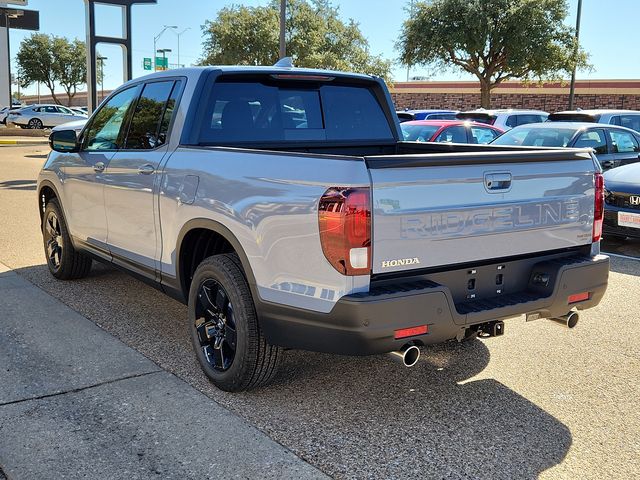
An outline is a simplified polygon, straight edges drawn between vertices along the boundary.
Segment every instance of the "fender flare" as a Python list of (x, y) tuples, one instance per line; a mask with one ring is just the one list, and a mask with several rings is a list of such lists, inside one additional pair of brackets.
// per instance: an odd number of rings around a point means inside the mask
[(57, 187), (49, 180), (41, 180), (37, 186), (37, 202), (38, 210), (42, 224), (43, 215), (44, 213), (42, 207), (41, 200), (41, 196), (43, 188), (46, 187), (51, 188), (54, 192), (57, 199), (62, 209), (66, 218), (66, 213), (63, 205), (62, 198)]
[(183, 241), (186, 235), (191, 231), (195, 229), (205, 229), (210, 230), (222, 236), (231, 245), (238, 256), (241, 263), (255, 302), (260, 300), (257, 290), (257, 284), (248, 258), (242, 246), (234, 234), (224, 225), (214, 220), (205, 218), (196, 218), (190, 220), (183, 225), (178, 235), (175, 254), (176, 270), (176, 282), (186, 300), (188, 297), (188, 292), (186, 288), (185, 280), (182, 276), (180, 255)]

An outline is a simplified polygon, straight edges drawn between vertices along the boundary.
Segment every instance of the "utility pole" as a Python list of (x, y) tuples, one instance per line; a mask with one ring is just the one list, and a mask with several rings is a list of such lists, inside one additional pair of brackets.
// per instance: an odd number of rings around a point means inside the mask
[[(579, 38), (581, 18), (582, 8), (582, 0), (578, 0), (577, 12), (576, 27), (575, 41), (576, 43), (574, 51), (574, 57), (578, 57), (577, 56), (579, 49)], [(574, 64), (572, 72), (570, 88), (569, 103), (568, 107), (571, 111), (574, 107), (575, 86), (576, 76), (576, 70), (577, 66), (574, 62)]]
[(108, 59), (108, 58), (103, 56), (99, 56), (98, 55), (97, 60), (99, 63), (99, 72), (101, 88), (101, 103), (104, 99), (104, 71), (103, 69), (104, 65), (104, 61)]
[[(409, 13), (412, 18), (414, 11), (414, 0), (410, 0), (410, 8)], [(410, 70), (411, 66), (409, 63), (407, 66), (407, 74), (406, 81), (409, 82), (410, 76)]]
[(280, 32), (279, 55), (280, 60), (286, 56), (286, 41), (285, 37), (286, 15), (286, 0), (280, 0)]

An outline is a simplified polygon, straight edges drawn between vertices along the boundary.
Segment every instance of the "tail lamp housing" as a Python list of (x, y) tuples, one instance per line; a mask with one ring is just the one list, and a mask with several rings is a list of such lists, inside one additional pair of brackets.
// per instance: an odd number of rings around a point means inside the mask
[(320, 199), (318, 211), (320, 238), (323, 253), (331, 265), (341, 274), (350, 276), (371, 274), (371, 200), (369, 187), (333, 187), (328, 189)]
[(598, 242), (602, 236), (604, 213), (604, 178), (602, 173), (597, 172), (594, 176), (595, 201), (594, 206), (594, 217), (592, 239), (593, 242)]

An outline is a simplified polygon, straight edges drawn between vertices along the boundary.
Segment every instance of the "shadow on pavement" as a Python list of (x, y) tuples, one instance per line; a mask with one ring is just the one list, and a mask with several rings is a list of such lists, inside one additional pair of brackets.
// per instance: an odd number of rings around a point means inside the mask
[[(453, 343), (424, 348), (418, 366), (408, 369), (382, 355), (369, 357), (348, 357), (298, 351), (287, 351), (281, 370), (272, 386), (248, 393), (230, 394), (217, 390), (204, 377), (193, 354), (185, 326), (186, 308), (160, 292), (108, 267), (95, 265), (88, 279), (61, 283), (50, 276), (44, 265), (21, 268), (17, 272), (144, 354), (162, 367), (176, 374), (221, 404), (243, 417), (293, 452), (337, 478), (533, 478), (562, 461), (572, 444), (571, 432), (560, 421), (508, 387), (491, 378), (471, 378), (482, 373), (490, 360), (490, 352), (481, 339), (462, 344)], [(533, 377), (531, 382), (544, 381)]]
[(22, 155), (26, 158), (45, 159), (46, 159), (48, 155), (46, 154), (24, 154), (26, 155)]
[(0, 189), (4, 189), (19, 190), (28, 191), (30, 190), (35, 191), (37, 187), (35, 180), (14, 180), (8, 181), (0, 182)]

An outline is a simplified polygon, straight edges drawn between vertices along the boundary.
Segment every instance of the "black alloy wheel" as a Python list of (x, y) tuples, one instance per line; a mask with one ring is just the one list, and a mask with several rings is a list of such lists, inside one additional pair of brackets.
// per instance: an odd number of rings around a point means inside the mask
[(61, 231), (60, 222), (55, 211), (49, 211), (46, 218), (43, 233), (48, 264), (53, 271), (57, 271), (60, 269), (64, 244), (63, 236)]
[(224, 288), (215, 279), (207, 279), (199, 287), (197, 297), (195, 326), (202, 351), (206, 360), (213, 369), (220, 372), (228, 370), (231, 366), (235, 358), (237, 343), (237, 334), (233, 307)]

